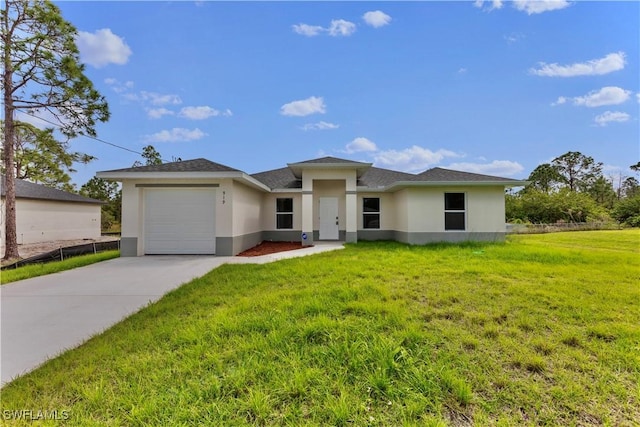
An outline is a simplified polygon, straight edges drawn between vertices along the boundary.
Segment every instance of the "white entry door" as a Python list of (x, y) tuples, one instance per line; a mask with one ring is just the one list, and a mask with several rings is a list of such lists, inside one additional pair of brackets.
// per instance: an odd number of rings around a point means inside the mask
[(319, 235), (319, 240), (339, 240), (338, 200), (338, 198), (334, 197), (319, 197), (319, 214), (320, 218)]

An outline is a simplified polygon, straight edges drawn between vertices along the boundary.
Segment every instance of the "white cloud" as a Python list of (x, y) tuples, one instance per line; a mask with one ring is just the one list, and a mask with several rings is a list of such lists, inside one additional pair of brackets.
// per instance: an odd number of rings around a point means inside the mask
[(128, 91), (134, 87), (134, 82), (132, 81), (121, 82), (114, 78), (107, 78), (104, 80), (105, 84), (109, 85), (116, 93), (122, 93)]
[(495, 160), (490, 163), (477, 163), (463, 162), (450, 164), (447, 168), (468, 172), (475, 173), (498, 176), (512, 176), (518, 174), (524, 170), (523, 166), (516, 162), (505, 160)]
[(553, 106), (565, 104), (569, 99), (567, 97), (561, 96), (556, 100), (556, 101), (551, 104)]
[[(502, 0), (493, 0), (489, 2), (484, 0), (477, 0), (474, 2), (474, 6), (478, 8), (482, 9), (486, 11), (491, 11), (496, 9), (500, 9), (504, 6)], [(486, 3), (490, 3), (490, 6), (485, 7), (484, 4)]]
[(109, 28), (98, 30), (94, 33), (79, 31), (76, 38), (76, 43), (79, 50), (82, 62), (86, 63), (95, 67), (100, 68), (111, 63), (122, 65), (127, 63), (129, 57), (132, 53), (130, 47), (126, 44), (122, 38), (112, 33)]
[(332, 20), (330, 25), (327, 30), (329, 35), (336, 37), (337, 36), (349, 36), (356, 31), (356, 25), (352, 22), (341, 19)]
[(350, 154), (360, 152), (373, 152), (377, 151), (377, 147), (375, 143), (364, 137), (358, 137), (346, 145), (345, 153)]
[(391, 169), (409, 172), (420, 172), (425, 170), (429, 167), (440, 162), (447, 157), (460, 157), (460, 155), (451, 151), (442, 149), (433, 151), (415, 145), (402, 151), (393, 150), (379, 151), (374, 154), (374, 160), (376, 165)]
[(604, 87), (597, 91), (593, 91), (584, 96), (572, 98), (574, 105), (592, 107), (596, 107), (610, 105), (615, 105), (623, 103), (629, 99), (631, 92), (618, 87)]
[(638, 103), (640, 103), (640, 93), (637, 93), (636, 96)]
[(301, 129), (306, 131), (313, 130), (330, 130), (339, 128), (339, 125), (323, 121), (319, 121), (321, 122), (313, 123), (308, 123), (302, 126), (301, 125)]
[(390, 16), (379, 10), (374, 11), (369, 11), (364, 14), (362, 18), (367, 24), (375, 28), (378, 28), (387, 25), (391, 22), (392, 18)]
[(611, 53), (602, 58), (590, 60), (582, 63), (576, 63), (569, 65), (547, 64), (543, 62), (539, 63), (539, 68), (535, 69), (529, 69), (530, 73), (540, 76), (553, 77), (567, 77), (591, 75), (604, 75), (624, 68), (625, 64), (625, 52), (617, 52)]
[(459, 74), (466, 74), (468, 72), (467, 68), (463, 68), (465, 67), (461, 68), (456, 72)]
[(525, 35), (521, 33), (510, 33), (510, 34), (503, 36), (504, 40), (508, 43), (510, 44), (515, 43), (525, 38)]
[(198, 140), (208, 135), (199, 129), (174, 128), (170, 130), (163, 130), (154, 134), (144, 136), (145, 141), (150, 142), (182, 142)]
[(133, 101), (148, 102), (152, 104), (157, 106), (173, 104), (172, 105), (182, 104), (181, 98), (177, 95), (173, 94), (161, 94), (153, 92), (142, 91), (138, 94), (132, 93), (123, 95), (125, 98)]
[(615, 105), (623, 103), (629, 99), (631, 92), (618, 87), (604, 87), (597, 91), (591, 91), (586, 95), (578, 97), (569, 97), (561, 96), (554, 102), (550, 104), (553, 106), (561, 105), (571, 101), (576, 106), (596, 107), (610, 105)]
[(210, 117), (223, 116), (231, 116), (232, 114), (229, 109), (225, 110), (224, 112), (207, 106), (198, 106), (196, 107), (190, 106), (182, 108), (178, 115), (180, 117), (189, 119), (194, 120), (202, 120), (206, 119)]
[(281, 106), (280, 113), (286, 116), (306, 116), (311, 114), (320, 113), (324, 114), (326, 111), (326, 106), (322, 97), (312, 96), (304, 100), (299, 100), (288, 103)]
[(172, 115), (176, 114), (174, 112), (162, 107), (158, 108), (152, 109), (147, 109), (147, 116), (152, 119), (159, 119), (166, 115)]
[(549, 11), (564, 9), (572, 4), (566, 0), (515, 0), (512, 5), (518, 10), (526, 12), (528, 15), (537, 14)]
[(316, 26), (300, 23), (302, 24), (297, 24), (292, 26), (294, 32), (298, 34), (310, 37), (316, 36), (320, 34), (326, 30), (320, 26)]
[(309, 37), (317, 36), (323, 34), (327, 34), (334, 37), (341, 36), (351, 36), (356, 30), (356, 25), (352, 22), (341, 19), (331, 20), (329, 27), (325, 28), (321, 26), (305, 24), (303, 23), (292, 25), (292, 28), (295, 33)]
[(611, 122), (625, 122), (630, 119), (630, 115), (626, 113), (622, 112), (617, 112), (607, 111), (595, 117), (594, 122), (600, 126), (607, 126)]

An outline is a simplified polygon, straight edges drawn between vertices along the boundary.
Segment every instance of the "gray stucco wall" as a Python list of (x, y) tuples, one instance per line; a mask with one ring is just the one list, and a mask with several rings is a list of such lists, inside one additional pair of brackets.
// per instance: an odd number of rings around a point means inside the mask
[(405, 243), (418, 245), (439, 242), (447, 242), (456, 243), (468, 241), (501, 242), (505, 240), (506, 232), (412, 232), (412, 233), (396, 231), (395, 234), (395, 240)]
[(121, 237), (120, 246), (120, 257), (133, 257), (137, 256), (137, 249), (138, 237)]
[(358, 240), (370, 241), (381, 240), (395, 240), (396, 231), (392, 230), (385, 230), (368, 229), (364, 230), (358, 230), (357, 235)]
[(263, 240), (262, 236), (263, 232), (258, 232), (254, 233), (251, 233), (240, 236), (228, 237), (216, 237), (216, 255), (223, 256), (232, 256), (257, 245)]

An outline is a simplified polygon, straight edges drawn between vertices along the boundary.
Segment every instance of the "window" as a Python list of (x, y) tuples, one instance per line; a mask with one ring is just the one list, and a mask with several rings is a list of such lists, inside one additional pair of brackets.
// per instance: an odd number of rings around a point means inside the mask
[(465, 230), (465, 193), (445, 193), (445, 230)]
[(380, 198), (363, 198), (363, 229), (380, 229)]
[(276, 229), (293, 229), (293, 198), (277, 198), (276, 203)]

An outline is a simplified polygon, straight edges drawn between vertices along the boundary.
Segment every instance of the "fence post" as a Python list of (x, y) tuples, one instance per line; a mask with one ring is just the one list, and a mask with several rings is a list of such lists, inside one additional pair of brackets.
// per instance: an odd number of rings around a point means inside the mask
[(93, 244), (93, 250), (94, 254), (98, 253), (96, 251), (96, 246), (94, 241)]
[(64, 257), (63, 256), (63, 251), (61, 246), (59, 249), (60, 256), (60, 260), (63, 261)]

